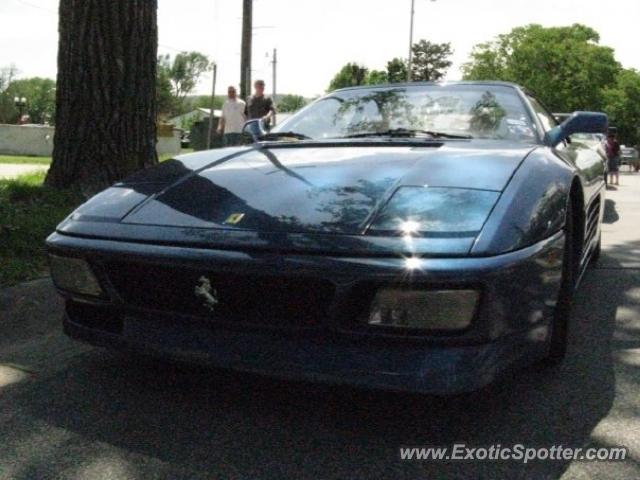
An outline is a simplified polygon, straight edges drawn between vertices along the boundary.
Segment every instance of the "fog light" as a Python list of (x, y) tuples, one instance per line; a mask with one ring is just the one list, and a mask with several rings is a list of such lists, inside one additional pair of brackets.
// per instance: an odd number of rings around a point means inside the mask
[(104, 293), (90, 267), (86, 261), (80, 258), (64, 257), (56, 255), (49, 255), (51, 276), (56, 287), (60, 289), (75, 293), (92, 296), (103, 296)]
[(450, 331), (462, 330), (469, 326), (475, 313), (479, 300), (480, 295), (478, 291), (472, 290), (405, 290), (385, 288), (378, 290), (372, 303), (367, 324), (374, 326), (415, 329)]

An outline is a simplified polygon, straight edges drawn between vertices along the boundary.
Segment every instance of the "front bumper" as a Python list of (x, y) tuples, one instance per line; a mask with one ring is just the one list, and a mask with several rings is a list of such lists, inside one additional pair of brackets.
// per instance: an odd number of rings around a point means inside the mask
[[(202, 326), (177, 323), (160, 323), (156, 321), (131, 317), (125, 321), (125, 327), (121, 333), (112, 333), (78, 324), (65, 314), (64, 331), (69, 337), (98, 346), (245, 372), (258, 373), (284, 379), (352, 385), (393, 390), (438, 394), (451, 394), (475, 390), (489, 383), (501, 372), (523, 362), (523, 349), (528, 347), (524, 338), (506, 337), (484, 345), (442, 347), (418, 345), (384, 346), (344, 341), (334, 338), (294, 338), (265, 332), (253, 333), (213, 330)], [(538, 356), (531, 350), (529, 360)]]
[[(559, 234), (525, 249), (494, 257), (446, 259), (437, 258), (423, 259), (420, 268), (411, 271), (411, 280), (432, 286), (477, 285), (483, 291), (481, 304), (471, 328), (458, 334), (419, 337), (362, 331), (332, 321), (311, 330), (284, 329), (232, 328), (173, 313), (145, 311), (118, 301), (115, 293), (107, 303), (61, 291), (67, 299), (67, 312), (64, 322), (65, 331), (69, 336), (92, 344), (278, 377), (439, 394), (450, 394), (474, 390), (488, 384), (504, 371), (535, 361), (546, 354), (549, 330), (561, 279), (563, 235)], [(76, 238), (55, 234), (48, 241), (49, 248), (59, 254), (81, 256), (96, 264), (112, 258), (169, 265), (213, 265), (221, 270), (251, 272), (277, 271), (279, 275), (304, 274), (333, 279), (339, 293), (362, 281), (395, 282), (407, 276), (404, 260), (396, 257), (362, 258), (264, 254), (168, 247)], [(72, 305), (81, 305), (110, 312), (105, 322), (90, 321)]]

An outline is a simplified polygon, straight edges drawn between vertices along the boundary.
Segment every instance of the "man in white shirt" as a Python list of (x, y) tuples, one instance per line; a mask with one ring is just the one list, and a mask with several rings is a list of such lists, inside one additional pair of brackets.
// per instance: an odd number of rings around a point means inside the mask
[(228, 86), (228, 97), (223, 106), (221, 118), (217, 130), (218, 134), (223, 134), (223, 146), (230, 146), (239, 145), (241, 141), (241, 134), (246, 118), (245, 112), (246, 106), (245, 102), (237, 97), (237, 92), (234, 86)]

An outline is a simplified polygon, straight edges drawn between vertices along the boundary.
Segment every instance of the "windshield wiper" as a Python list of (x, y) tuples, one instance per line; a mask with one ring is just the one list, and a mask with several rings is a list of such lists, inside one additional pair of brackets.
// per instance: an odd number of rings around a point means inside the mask
[(300, 133), (290, 131), (286, 132), (272, 132), (268, 133), (260, 138), (266, 140), (284, 138), (294, 138), (300, 140), (308, 140), (312, 138), (308, 136)]
[(379, 132), (366, 132), (353, 134), (342, 137), (343, 138), (354, 138), (377, 137), (382, 137), (386, 136), (395, 137), (404, 137), (415, 138), (423, 136), (427, 136), (430, 138), (464, 139), (469, 139), (474, 138), (470, 135), (464, 135), (426, 130), (397, 128), (395, 129), (391, 129)]

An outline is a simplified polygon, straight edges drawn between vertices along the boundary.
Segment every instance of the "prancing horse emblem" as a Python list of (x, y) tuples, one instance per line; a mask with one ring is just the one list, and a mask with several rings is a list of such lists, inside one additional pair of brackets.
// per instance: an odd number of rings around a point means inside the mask
[(206, 276), (201, 276), (198, 281), (198, 283), (195, 287), (194, 292), (196, 297), (202, 301), (202, 306), (208, 309), (209, 311), (214, 312), (216, 306), (219, 302), (217, 292), (216, 290), (212, 288), (211, 282)]

